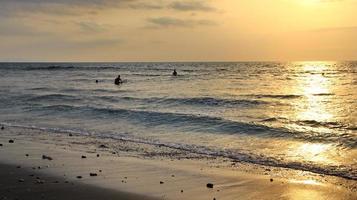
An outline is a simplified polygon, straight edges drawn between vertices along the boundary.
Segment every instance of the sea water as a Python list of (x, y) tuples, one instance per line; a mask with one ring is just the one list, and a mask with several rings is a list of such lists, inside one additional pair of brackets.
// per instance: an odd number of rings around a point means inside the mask
[[(251, 163), (305, 170), (318, 173), (338, 176), (357, 180), (357, 62), (237, 62), (185, 63), (132, 63), (0, 63), (0, 123), (7, 126), (16, 126), (37, 128), (52, 131), (70, 132), (97, 137), (103, 137), (166, 146), (214, 156), (221, 156)], [(120, 85), (114, 85), (114, 79), (120, 74), (124, 82)], [(177, 70), (179, 76), (172, 76), (173, 69)]]

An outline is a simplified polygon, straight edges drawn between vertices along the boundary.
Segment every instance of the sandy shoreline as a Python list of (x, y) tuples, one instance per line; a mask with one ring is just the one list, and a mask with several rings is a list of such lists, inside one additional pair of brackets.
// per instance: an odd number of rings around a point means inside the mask
[[(33, 194), (37, 191), (48, 199), (68, 199), (68, 197), (61, 196), (76, 188), (78, 195), (87, 195), (93, 199), (147, 199), (151, 198), (162, 199), (290, 199), (357, 199), (356, 190), (356, 181), (327, 176), (323, 176), (297, 170), (288, 170), (241, 163), (233, 163), (223, 158), (212, 158), (185, 152), (142, 144), (134, 144), (126, 142), (78, 136), (70, 136), (62, 134), (50, 133), (43, 131), (10, 127), (0, 131), (0, 157), (1, 181), (0, 198), (5, 196), (11, 199), (20, 195), (21, 199), (29, 199), (28, 194)], [(35, 176), (46, 179), (44, 184), (36, 184)], [(42, 159), (43, 155), (50, 156), (54, 160)], [(207, 183), (213, 183), (213, 188), (207, 188)], [(73, 199), (83, 198), (74, 194)], [(95, 195), (105, 193), (108, 197)], [(53, 190), (62, 191), (61, 195)], [(14, 139), (14, 144), (8, 141)], [(60, 183), (52, 183), (56, 181)]]

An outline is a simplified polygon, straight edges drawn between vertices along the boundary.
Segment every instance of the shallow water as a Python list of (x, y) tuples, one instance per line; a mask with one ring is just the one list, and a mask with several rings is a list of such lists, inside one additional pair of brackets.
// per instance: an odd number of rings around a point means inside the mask
[[(0, 64), (0, 72), (2, 76), (0, 84), (0, 123), (12, 126), (28, 126), (52, 130), (62, 130), (99, 137), (109, 137), (147, 143), (153, 143), (211, 155), (224, 156), (253, 163), (307, 170), (319, 173), (357, 179), (357, 100), (357, 62), (291, 62), (287, 63), (271, 62), (248, 62), (244, 63), (4, 63)], [(113, 84), (114, 78), (120, 73), (125, 83), (119, 86)], [(175, 67), (180, 75), (172, 78), (171, 73)]]

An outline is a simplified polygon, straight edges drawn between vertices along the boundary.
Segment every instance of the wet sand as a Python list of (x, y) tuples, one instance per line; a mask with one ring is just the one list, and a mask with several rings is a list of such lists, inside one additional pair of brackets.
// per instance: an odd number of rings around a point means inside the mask
[[(302, 171), (268, 167), (245, 163), (233, 162), (224, 158), (214, 158), (166, 148), (128, 142), (94, 138), (35, 130), (10, 127), (6, 127), (0, 133), (0, 190), (0, 199), (134, 199), (229, 199), (357, 199), (356, 190), (356, 181), (310, 173)], [(208, 187), (207, 183), (212, 183), (213, 187)], [(8, 142), (13, 139), (13, 143)]]
[(4, 164), (0, 164), (0, 199), (22, 199), (33, 200), (46, 199), (57, 200), (68, 199), (107, 200), (117, 199), (130, 200), (145, 199), (150, 200), (155, 198), (150, 198), (142, 195), (126, 193), (115, 190), (107, 189), (85, 184), (76, 182), (70, 182), (61, 177), (56, 177), (41, 173), (35, 173), (31, 170), (18, 168), (18, 166)]

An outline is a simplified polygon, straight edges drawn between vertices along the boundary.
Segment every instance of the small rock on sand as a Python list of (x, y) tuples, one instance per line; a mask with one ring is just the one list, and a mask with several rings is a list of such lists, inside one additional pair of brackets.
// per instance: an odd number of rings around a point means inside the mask
[(42, 155), (42, 159), (53, 160), (53, 158), (49, 156), (45, 155)]
[(97, 173), (90, 173), (90, 176), (94, 177), (92, 176), (97, 176)]
[(11, 143), (14, 143), (14, 140), (10, 140), (7, 142)]
[(214, 185), (211, 183), (207, 183), (206, 187), (207, 185), (207, 188), (213, 188)]
[(37, 179), (35, 183), (38, 184), (44, 184), (44, 180)]

